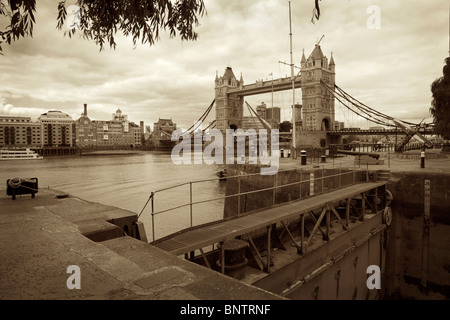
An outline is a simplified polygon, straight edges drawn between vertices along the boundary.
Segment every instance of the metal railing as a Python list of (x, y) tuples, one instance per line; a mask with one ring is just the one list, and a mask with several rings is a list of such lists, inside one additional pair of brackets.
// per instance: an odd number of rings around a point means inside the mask
[[(189, 207), (189, 212), (190, 228), (194, 227), (193, 220), (193, 206), (206, 203), (238, 197), (236, 204), (237, 208), (236, 212), (238, 216), (246, 212), (241, 207), (242, 197), (264, 192), (272, 191), (272, 201), (271, 205), (287, 202), (285, 201), (277, 202), (277, 194), (282, 194), (281, 189), (298, 186), (298, 196), (289, 201), (295, 201), (338, 189), (345, 186), (348, 186), (367, 181), (366, 170), (362, 170), (354, 166), (352, 170), (347, 167), (344, 170), (341, 163), (338, 168), (334, 166), (324, 165), (318, 168), (301, 168), (280, 170), (275, 174), (271, 176), (263, 176), (259, 173), (239, 174), (226, 177), (227, 180), (237, 179), (237, 193), (226, 195), (203, 200), (194, 201), (193, 185), (196, 184), (220, 180), (224, 178), (217, 178), (205, 179), (187, 182), (164, 188), (151, 192), (150, 196), (138, 217), (143, 213), (149, 202), (151, 203), (151, 212), (152, 234), (153, 241), (155, 241), (155, 216), (182, 208)], [(189, 201), (172, 207), (157, 211), (155, 209), (155, 199), (157, 195), (169, 190), (173, 190), (184, 186), (189, 186)], [(243, 179), (251, 179), (256, 176), (260, 176), (267, 180), (267, 177), (273, 177), (273, 186), (247, 191), (242, 191), (241, 187)], [(301, 178), (297, 181), (279, 184), (280, 176), (290, 173), (298, 174)], [(337, 170), (337, 173), (325, 174), (329, 170)], [(302, 178), (308, 173), (308, 178), (304, 179)], [(305, 189), (305, 185), (309, 186), (309, 190)], [(208, 222), (221, 221), (220, 220), (214, 220)]]

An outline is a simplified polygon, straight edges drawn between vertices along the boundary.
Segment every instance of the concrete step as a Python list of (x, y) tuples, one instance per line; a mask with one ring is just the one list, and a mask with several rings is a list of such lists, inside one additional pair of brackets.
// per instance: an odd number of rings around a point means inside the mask
[[(261, 289), (243, 283), (235, 279), (178, 257), (154, 246), (130, 237), (126, 236), (100, 242), (106, 247), (113, 252), (123, 257), (138, 268), (143, 271), (141, 276), (128, 286), (142, 295), (149, 296), (153, 299), (160, 299), (169, 300), (173, 299), (192, 300), (211, 300), (229, 298), (232, 294), (234, 299), (246, 299), (250, 296), (255, 299), (282, 299), (281, 297)], [(221, 287), (221, 291), (216, 289)]]
[[(246, 300), (249, 296), (256, 300), (285, 299), (275, 294), (243, 283), (237, 280), (182, 259), (132, 237), (120, 236), (127, 225), (136, 220), (136, 214), (117, 208), (94, 203), (73, 197), (57, 198), (53, 192), (40, 192), (37, 197), (12, 199), (6, 196), (0, 196), (0, 300), (44, 299), (49, 300), (78, 300), (82, 299), (103, 300), (154, 299), (170, 300)], [(81, 290), (72, 290), (69, 286), (71, 280), (73, 285), (81, 280)], [(70, 276), (69, 267), (78, 267), (78, 272), (74, 270)]]

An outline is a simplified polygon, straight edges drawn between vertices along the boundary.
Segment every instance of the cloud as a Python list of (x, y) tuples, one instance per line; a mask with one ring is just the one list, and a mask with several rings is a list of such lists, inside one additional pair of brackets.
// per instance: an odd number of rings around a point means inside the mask
[[(200, 117), (214, 98), (214, 79), (217, 71), (221, 76), (227, 66), (231, 66), (237, 77), (242, 74), (246, 84), (268, 77), (271, 72), (276, 77), (290, 76), (290, 49), (288, 1), (281, 0), (261, 1), (214, 1), (206, 0), (207, 14), (200, 18), (198, 41), (185, 42), (162, 33), (160, 41), (155, 46), (139, 45), (133, 47), (131, 39), (117, 35), (118, 48), (114, 51), (107, 48), (101, 53), (93, 41), (87, 41), (77, 36), (70, 39), (56, 29), (56, 4), (38, 3), (34, 37), (22, 39), (10, 46), (4, 47), (4, 56), (0, 57), (0, 87), (1, 114), (38, 114), (53, 109), (60, 110), (77, 117), (82, 113), (84, 103), (88, 103), (89, 115), (95, 119), (109, 119), (118, 107), (133, 121), (152, 124), (160, 118), (171, 118), (181, 126), (187, 127)], [(401, 1), (344, 1), (320, 1), (321, 17), (315, 24), (310, 23), (314, 1), (291, 2), (294, 64), (299, 65), (302, 51), (308, 56), (319, 39), (324, 54), (330, 57), (332, 51), (336, 64), (336, 80), (338, 85), (359, 100), (382, 112), (396, 116), (421, 119), (427, 115), (430, 101), (429, 84), (442, 74), (443, 61), (447, 54), (448, 26), (448, 8), (438, 0), (412, 4)], [(292, 92), (274, 93), (274, 104), (281, 107), (284, 119), (291, 119)], [(371, 4), (380, 7), (381, 28), (375, 30), (367, 28), (367, 20), (371, 14), (366, 11)], [(264, 100), (269, 106), (272, 97), (268, 94), (245, 98), (254, 107)], [(301, 102), (301, 93), (299, 89), (295, 97)], [(427, 13), (432, 13), (432, 20)]]
[(8, 103), (5, 103), (5, 99), (0, 97), (0, 115), (9, 115), (14, 116), (29, 117), (33, 120), (36, 121), (38, 116), (45, 112), (49, 111), (48, 110), (40, 108), (34, 108), (18, 107)]

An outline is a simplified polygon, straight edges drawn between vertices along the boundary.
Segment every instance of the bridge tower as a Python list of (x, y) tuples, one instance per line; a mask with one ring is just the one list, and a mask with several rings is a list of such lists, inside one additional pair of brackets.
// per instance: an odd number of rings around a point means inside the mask
[(312, 131), (323, 131), (334, 130), (335, 110), (334, 98), (332, 96), (321, 83), (321, 80), (325, 82), (334, 90), (335, 78), (335, 65), (332, 53), (330, 60), (324, 55), (319, 45), (317, 43), (314, 49), (308, 58), (306, 59), (303, 51), (301, 63), (302, 96), (303, 112), (303, 130)]
[(216, 72), (215, 85), (215, 93), (216, 115), (216, 128), (220, 130), (224, 133), (226, 129), (235, 129), (242, 128), (242, 124), (244, 105), (244, 97), (233, 94), (228, 94), (228, 90), (231, 88), (242, 88), (244, 82), (241, 74), (240, 80), (237, 80), (231, 67), (227, 67), (222, 77), (219, 77)]

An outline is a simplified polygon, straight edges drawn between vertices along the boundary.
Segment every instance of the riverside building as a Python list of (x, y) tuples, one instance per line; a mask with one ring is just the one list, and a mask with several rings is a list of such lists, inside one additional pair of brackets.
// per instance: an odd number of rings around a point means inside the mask
[(139, 125), (129, 121), (127, 116), (119, 109), (113, 114), (111, 120), (92, 120), (88, 117), (87, 104), (84, 104), (84, 111), (80, 118), (76, 122), (76, 145), (81, 148), (106, 149), (111, 149), (134, 148), (142, 145), (142, 139), (144, 132), (144, 123), (141, 121)]
[(0, 148), (29, 148), (38, 150), (39, 153), (46, 154), (73, 154), (77, 148), (100, 149), (114, 149), (135, 148), (143, 145), (144, 127), (144, 123), (142, 120), (139, 125), (129, 121), (119, 108), (113, 115), (111, 120), (91, 120), (88, 116), (86, 103), (81, 117), (74, 121), (68, 114), (60, 111), (49, 111), (40, 115), (37, 122), (33, 122), (30, 117), (10, 116), (0, 116)]
[(0, 116), (0, 147), (41, 147), (42, 143), (41, 135), (42, 127), (41, 123), (32, 122), (30, 117)]
[(49, 111), (41, 115), (38, 119), (38, 123), (42, 123), (41, 135), (42, 147), (73, 147), (75, 143), (75, 138), (74, 134), (75, 128), (75, 123), (72, 118), (67, 114), (60, 111)]

